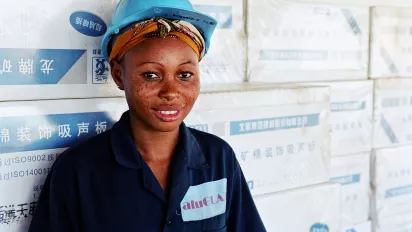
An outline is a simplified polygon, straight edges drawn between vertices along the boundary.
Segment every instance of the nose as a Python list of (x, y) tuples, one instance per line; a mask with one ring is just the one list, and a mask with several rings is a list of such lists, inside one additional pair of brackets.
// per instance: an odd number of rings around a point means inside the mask
[(179, 96), (179, 88), (178, 84), (176, 80), (166, 80), (162, 87), (162, 88), (159, 94), (159, 97), (168, 101), (172, 101), (178, 98)]

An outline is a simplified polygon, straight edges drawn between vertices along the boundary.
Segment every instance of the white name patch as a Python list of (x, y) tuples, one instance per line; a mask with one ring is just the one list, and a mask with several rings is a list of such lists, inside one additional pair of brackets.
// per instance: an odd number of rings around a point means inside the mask
[(180, 205), (183, 221), (197, 221), (202, 220), (216, 216), (222, 214), (226, 212), (226, 201), (227, 183), (227, 179), (225, 178), (220, 180), (206, 183), (200, 185), (194, 186), (190, 186), (187, 192)]

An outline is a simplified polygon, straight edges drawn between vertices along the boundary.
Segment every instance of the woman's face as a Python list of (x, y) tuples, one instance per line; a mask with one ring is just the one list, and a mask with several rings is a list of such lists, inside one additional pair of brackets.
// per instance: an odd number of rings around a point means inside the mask
[(119, 88), (124, 90), (131, 114), (137, 121), (139, 125), (151, 130), (164, 132), (168, 132), (176, 130), (192, 108), (199, 94), (200, 85), (198, 57), (191, 47), (179, 39), (167, 37), (168, 38), (151, 38), (137, 45), (127, 52), (123, 58), (120, 64), (115, 61), (112, 65), (112, 75)]

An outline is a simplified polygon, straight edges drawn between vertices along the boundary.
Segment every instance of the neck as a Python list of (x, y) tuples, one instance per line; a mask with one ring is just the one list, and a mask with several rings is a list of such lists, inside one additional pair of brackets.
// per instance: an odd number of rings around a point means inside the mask
[(178, 142), (179, 134), (179, 128), (173, 131), (169, 132), (163, 132), (155, 131), (145, 126), (137, 119), (130, 117), (132, 132), (133, 139), (140, 153), (145, 161), (149, 163), (167, 161), (171, 159), (173, 155), (176, 146)]

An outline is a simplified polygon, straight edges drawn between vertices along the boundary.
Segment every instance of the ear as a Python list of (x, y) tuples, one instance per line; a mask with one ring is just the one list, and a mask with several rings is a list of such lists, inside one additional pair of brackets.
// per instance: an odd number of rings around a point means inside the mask
[(114, 60), (110, 62), (111, 69), (111, 73), (114, 80), (116, 84), (120, 90), (124, 90), (124, 86), (123, 77), (124, 72), (123, 67), (118, 61)]

